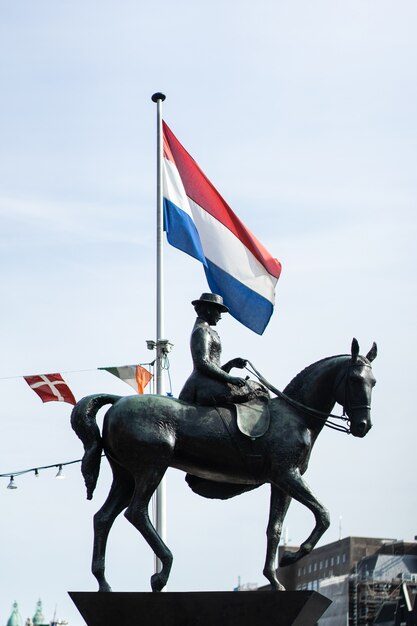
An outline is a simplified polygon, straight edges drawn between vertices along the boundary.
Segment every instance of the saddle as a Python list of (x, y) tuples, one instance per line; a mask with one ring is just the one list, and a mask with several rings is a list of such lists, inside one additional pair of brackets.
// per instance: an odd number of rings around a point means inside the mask
[(269, 403), (265, 401), (255, 399), (245, 403), (235, 404), (236, 412), (237, 427), (241, 433), (253, 439), (263, 436), (268, 430), (270, 423), (270, 418)]

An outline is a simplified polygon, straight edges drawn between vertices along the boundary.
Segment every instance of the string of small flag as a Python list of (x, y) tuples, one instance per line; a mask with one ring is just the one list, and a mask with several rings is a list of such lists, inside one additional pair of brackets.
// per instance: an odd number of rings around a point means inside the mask
[[(65, 402), (74, 405), (77, 403), (74, 395), (68, 384), (64, 379), (61, 373), (50, 373), (48, 374), (40, 374), (21, 377), (40, 398), (44, 403), (54, 401)], [(155, 361), (150, 363), (96, 368), (99, 370), (107, 371), (129, 385), (139, 394), (144, 394), (146, 386), (154, 379), (154, 374), (143, 366), (147, 365), (152, 371)]]

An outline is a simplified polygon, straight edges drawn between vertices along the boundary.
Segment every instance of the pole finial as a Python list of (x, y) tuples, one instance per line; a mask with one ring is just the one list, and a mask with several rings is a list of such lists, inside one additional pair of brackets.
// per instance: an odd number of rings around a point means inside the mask
[(158, 101), (159, 100), (164, 101), (166, 98), (165, 94), (164, 94), (160, 92), (157, 92), (153, 94), (151, 98), (153, 102), (157, 103)]

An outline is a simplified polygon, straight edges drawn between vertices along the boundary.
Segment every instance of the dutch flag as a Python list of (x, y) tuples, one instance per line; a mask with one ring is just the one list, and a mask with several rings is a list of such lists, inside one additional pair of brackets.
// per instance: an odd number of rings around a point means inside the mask
[(281, 271), (281, 265), (252, 234), (227, 204), (165, 123), (163, 121), (163, 171), (164, 227), (170, 244), (197, 259), (203, 264), (211, 292), (221, 295), (231, 314), (240, 322), (258, 334), (262, 334), (273, 312), (275, 294), (274, 290)]

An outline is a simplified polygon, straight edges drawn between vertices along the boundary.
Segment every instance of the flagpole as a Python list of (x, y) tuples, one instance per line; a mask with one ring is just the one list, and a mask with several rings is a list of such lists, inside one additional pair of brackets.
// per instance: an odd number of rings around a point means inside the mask
[[(162, 361), (166, 353), (165, 349), (166, 341), (163, 341), (164, 331), (163, 267), (163, 199), (162, 176), (163, 143), (162, 124), (162, 102), (167, 98), (163, 93), (157, 92), (152, 95), (152, 100), (157, 106), (157, 202), (156, 265), (157, 280), (156, 289), (156, 368), (155, 372), (156, 384), (156, 393), (160, 395), (164, 394), (164, 383)], [(166, 543), (166, 501), (165, 478), (163, 478), (155, 494), (155, 527), (162, 540)], [(162, 564), (159, 559), (155, 556), (155, 572), (161, 571)]]

